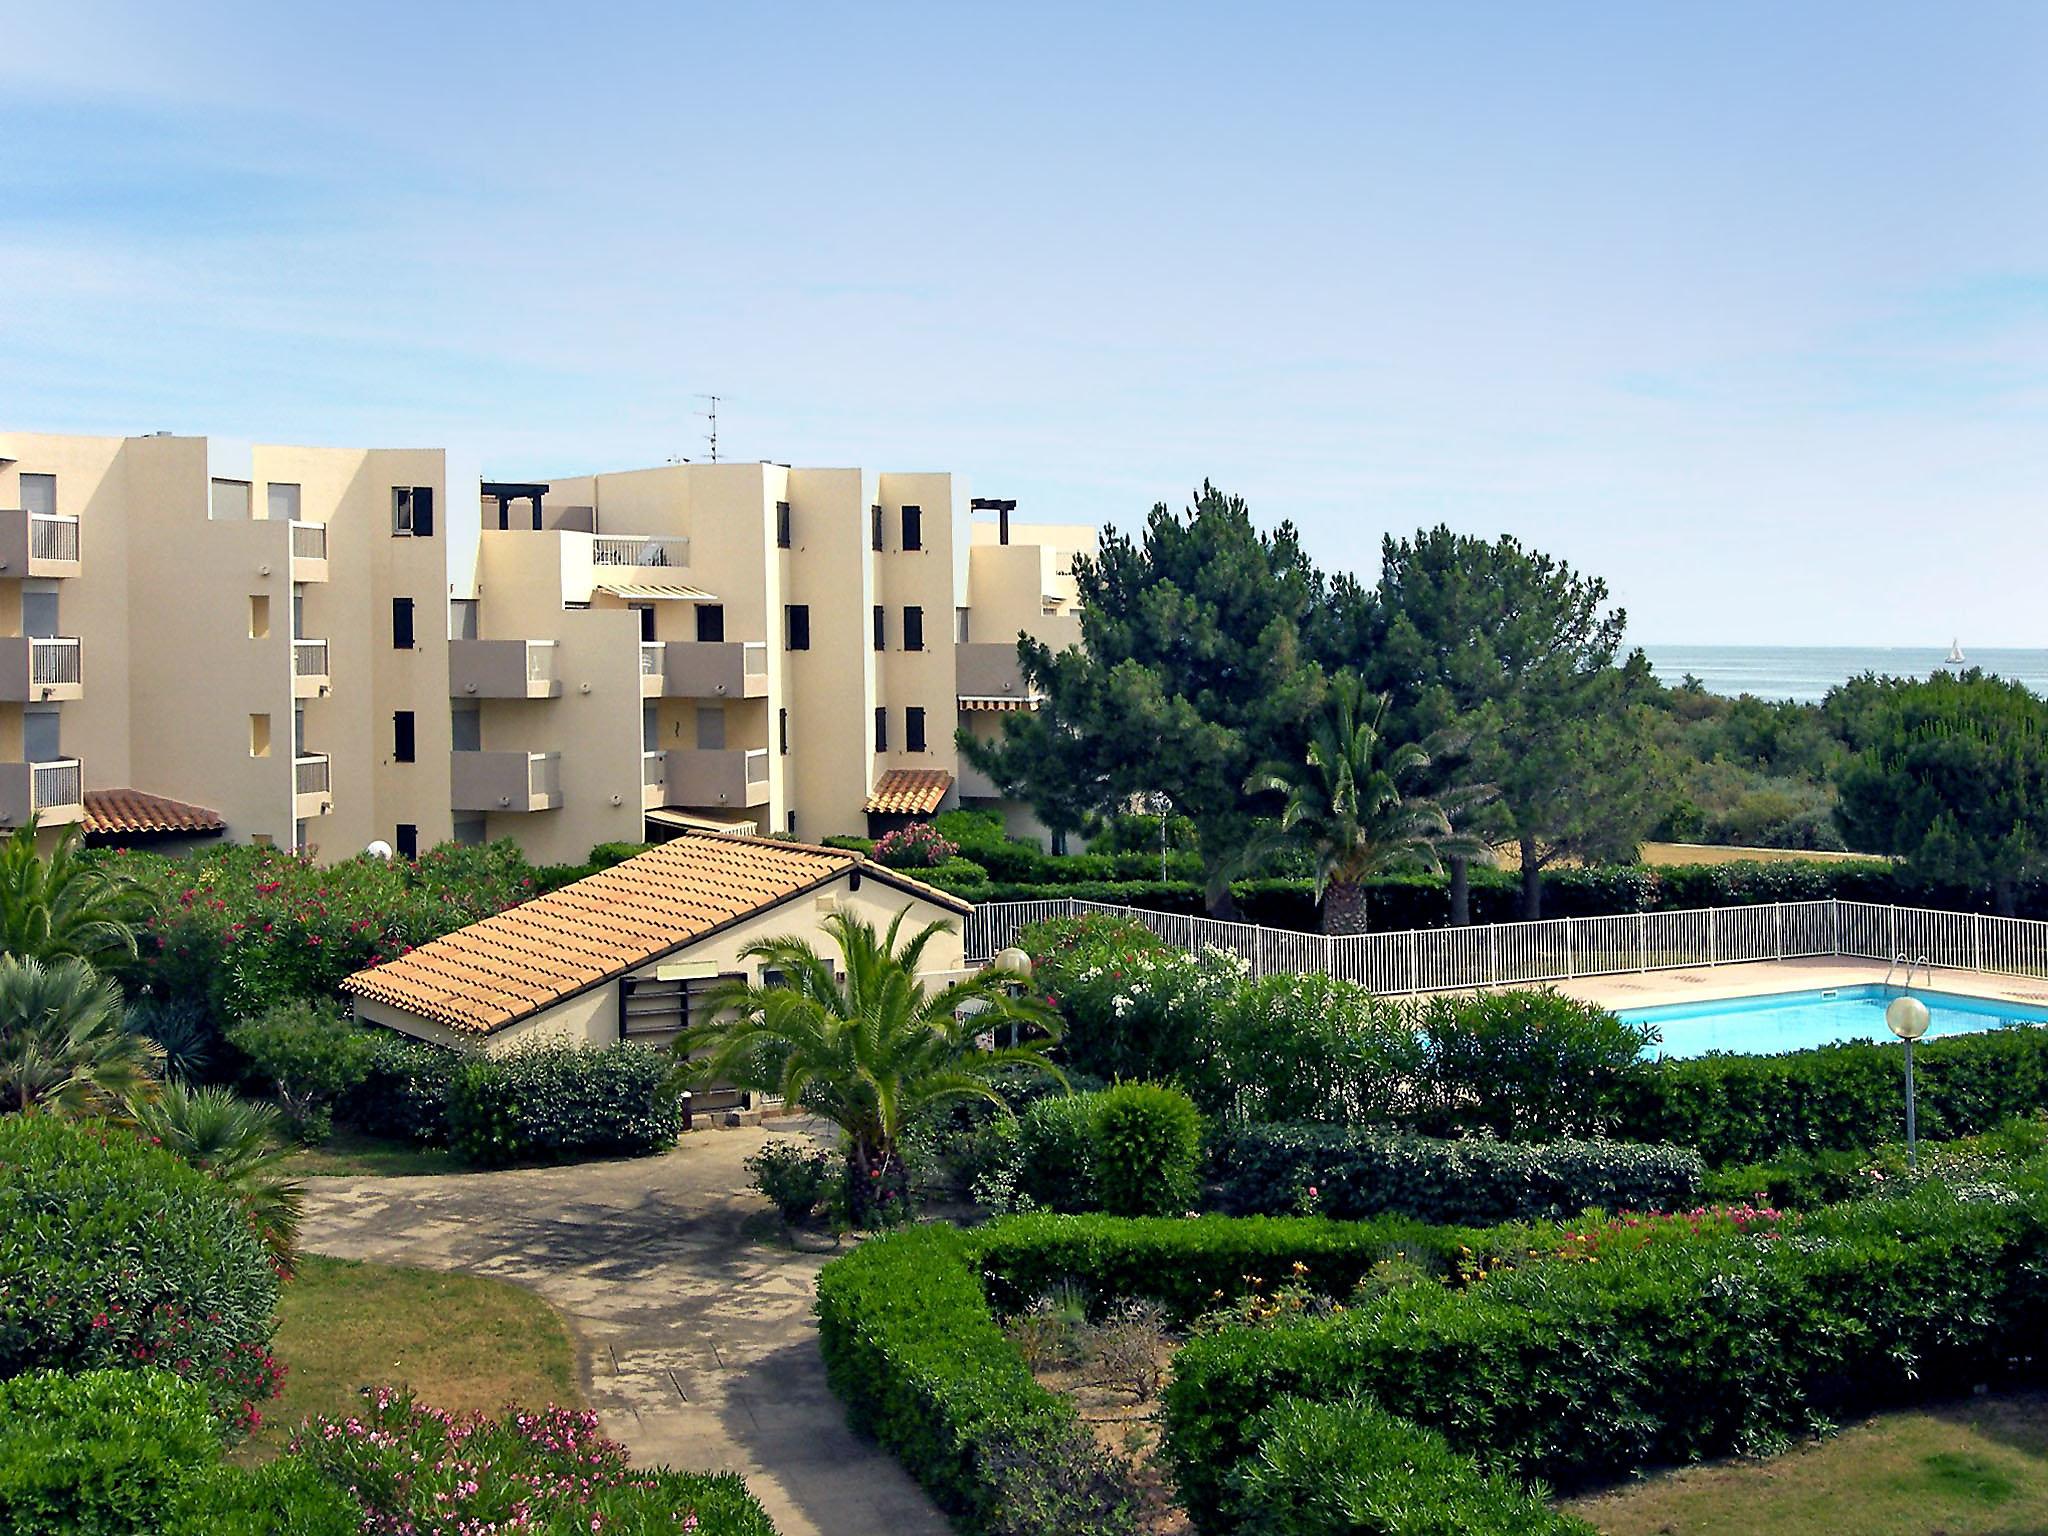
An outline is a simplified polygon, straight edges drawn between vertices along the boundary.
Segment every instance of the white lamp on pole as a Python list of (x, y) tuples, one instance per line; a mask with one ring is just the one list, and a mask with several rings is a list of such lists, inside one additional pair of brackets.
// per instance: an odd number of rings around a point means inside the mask
[(1906, 1119), (1909, 1168), (1917, 1168), (1915, 1092), (1913, 1057), (1913, 1043), (1925, 1035), (1931, 1021), (1929, 1010), (1923, 1002), (1908, 993), (1891, 1000), (1886, 1009), (1885, 1018), (1890, 1031), (1904, 1042), (1905, 1052)]

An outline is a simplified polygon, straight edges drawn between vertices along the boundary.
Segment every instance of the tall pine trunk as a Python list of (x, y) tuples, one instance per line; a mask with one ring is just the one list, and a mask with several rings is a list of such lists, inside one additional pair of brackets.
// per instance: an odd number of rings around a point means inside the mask
[(1361, 934), (1368, 931), (1368, 894), (1366, 888), (1358, 883), (1332, 883), (1326, 888), (1320, 918), (1320, 930), (1327, 935), (1344, 935)]
[(1449, 886), (1450, 918), (1452, 926), (1461, 927), (1470, 925), (1470, 898), (1469, 859), (1454, 855), (1449, 861), (1450, 882)]
[(1539, 863), (1536, 838), (1525, 835), (1519, 839), (1522, 891), (1522, 918), (1527, 921), (1540, 920), (1542, 903), (1542, 871)]

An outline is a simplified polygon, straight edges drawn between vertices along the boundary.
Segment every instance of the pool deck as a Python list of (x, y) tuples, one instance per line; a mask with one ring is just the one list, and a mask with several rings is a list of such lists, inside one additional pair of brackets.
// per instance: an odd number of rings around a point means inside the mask
[[(1883, 983), (1888, 967), (1882, 962), (1825, 957), (1810, 959), (1753, 962), (1602, 976), (1554, 983), (1557, 990), (1569, 996), (1617, 1010), (1622, 1009)], [(2007, 974), (1935, 968), (1931, 981), (1915, 981), (1916, 990), (1953, 993), (1982, 998), (2048, 1006), (2048, 979)]]

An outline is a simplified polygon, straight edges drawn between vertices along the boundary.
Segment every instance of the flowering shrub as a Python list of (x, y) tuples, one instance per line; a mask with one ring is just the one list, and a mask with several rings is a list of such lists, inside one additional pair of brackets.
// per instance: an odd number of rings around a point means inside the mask
[(630, 1466), (626, 1449), (601, 1435), (594, 1412), (554, 1407), (494, 1419), (480, 1415), (459, 1419), (417, 1404), (408, 1391), (369, 1388), (360, 1414), (343, 1419), (322, 1418), (296, 1435), (291, 1450), (360, 1503), (363, 1536), (467, 1536), (488, 1531), (550, 1536), (654, 1536), (658, 1533), (695, 1533), (699, 1536), (773, 1536), (772, 1525), (736, 1475), (698, 1476)]
[(801, 1224), (827, 1194), (837, 1169), (833, 1158), (823, 1150), (808, 1145), (774, 1142), (760, 1148), (743, 1161), (755, 1188), (775, 1206), (785, 1225)]
[(1166, 944), (1137, 925), (1123, 920), (1094, 916), (1039, 924), (1025, 931), (1021, 941), (1033, 958), (1035, 979), (1068, 1021), (1060, 1045), (1065, 1061), (1078, 1071), (1101, 1078), (1176, 1081), (1195, 1092), (1205, 1078), (1212, 1021), (1249, 975), (1248, 963), (1233, 953), (1212, 946), (1195, 955)]
[(238, 1202), (205, 1174), (128, 1133), (44, 1116), (0, 1117), (0, 1378), (41, 1367), (70, 1371), (160, 1367), (201, 1386), (214, 1417), (231, 1433), (247, 1432), (260, 1422), (259, 1405), (278, 1392), (284, 1370), (268, 1353), (279, 1289), (270, 1256), (252, 1231)]
[(876, 839), (872, 849), (873, 858), (886, 866), (904, 870), (934, 868), (955, 858), (959, 853), (959, 845), (948, 839), (928, 822), (914, 822)]

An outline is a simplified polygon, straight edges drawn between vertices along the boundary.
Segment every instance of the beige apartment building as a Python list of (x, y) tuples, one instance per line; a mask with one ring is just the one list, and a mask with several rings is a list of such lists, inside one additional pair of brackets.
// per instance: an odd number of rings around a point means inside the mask
[[(0, 434), (0, 823), (131, 825), (133, 805), (149, 803), (172, 824), (344, 858), (379, 840), (406, 854), (444, 840), (517, 839), (538, 862), (581, 860), (600, 841), (634, 842), (689, 827), (821, 836), (866, 831), (962, 803), (998, 805), (1021, 832), (1036, 824), (958, 760), (954, 730), (997, 731), (1003, 712), (1033, 707), (1015, 660), (1019, 632), (1065, 646), (1079, 639), (1071, 557), (1094, 548), (1094, 530), (1013, 524), (1014, 503), (964, 501), (953, 477), (747, 464), (686, 464), (451, 492), (441, 451), (243, 447), (190, 437), (93, 438)], [(481, 517), (475, 541), (452, 537), (451, 518)]]

